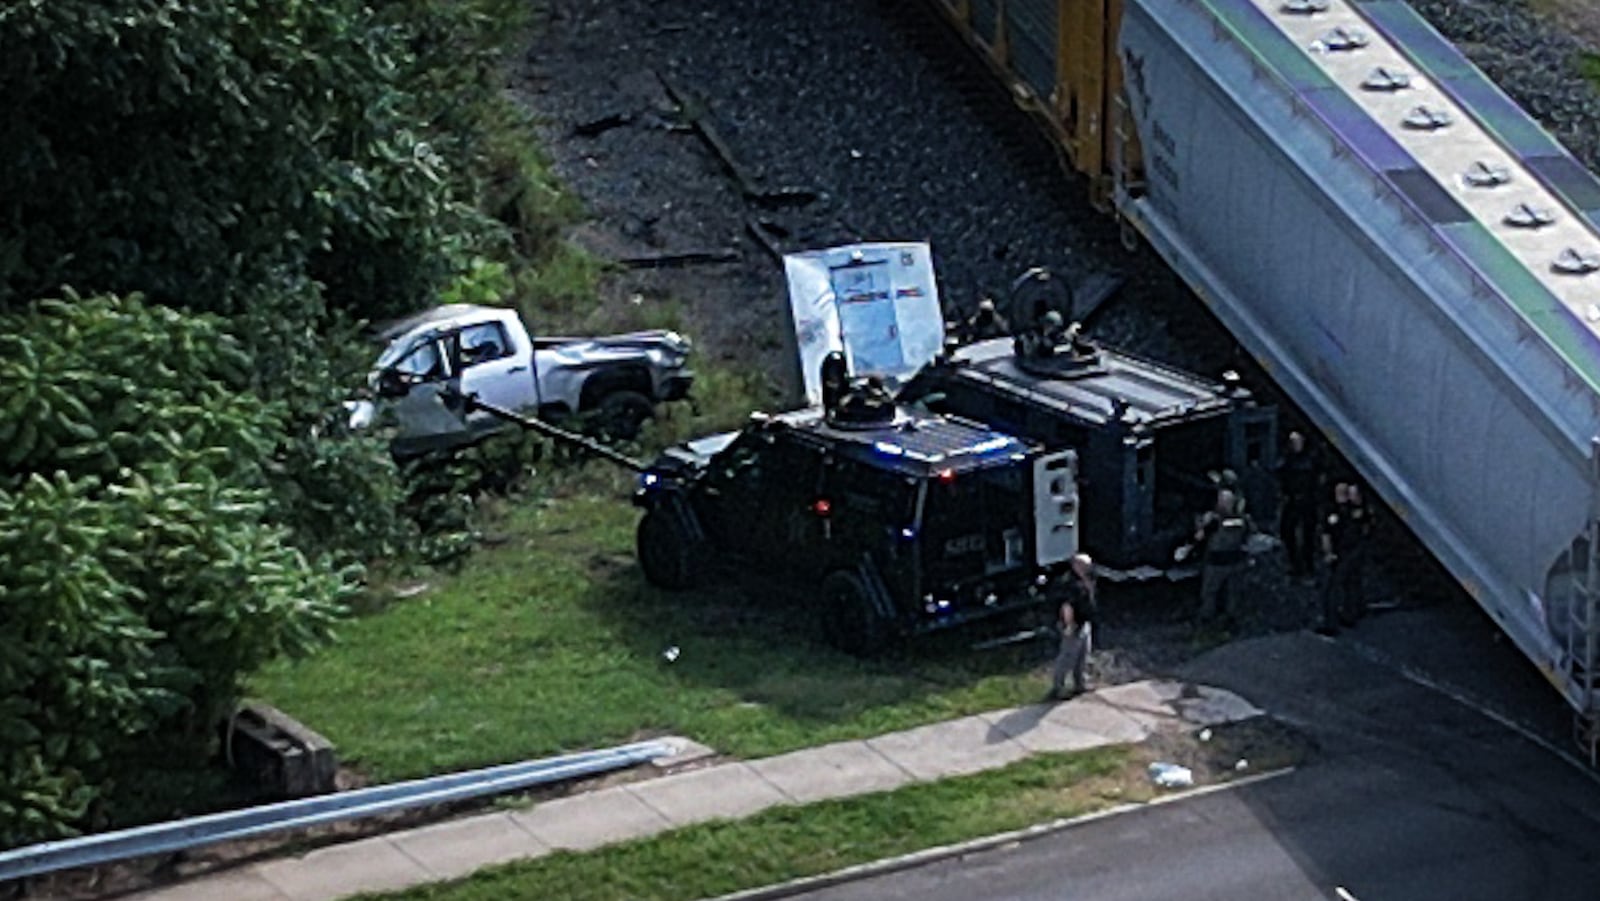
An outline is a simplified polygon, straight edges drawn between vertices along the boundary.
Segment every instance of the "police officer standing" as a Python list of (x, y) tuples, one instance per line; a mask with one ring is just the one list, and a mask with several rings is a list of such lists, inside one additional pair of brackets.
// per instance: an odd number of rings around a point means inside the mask
[(1342, 626), (1353, 626), (1365, 609), (1365, 569), (1371, 530), (1371, 516), (1358, 485), (1341, 482), (1334, 486), (1334, 508), (1325, 519), (1321, 543), (1327, 572), (1322, 592), (1322, 620), (1317, 631), (1325, 635), (1336, 635)]
[(1199, 616), (1202, 620), (1232, 616), (1232, 597), (1237, 579), (1246, 562), (1246, 543), (1250, 529), (1248, 517), (1244, 514), (1241, 500), (1232, 489), (1223, 488), (1218, 491), (1213, 508), (1201, 517), (1194, 538), (1202, 554)]
[(1277, 473), (1280, 498), (1279, 535), (1287, 550), (1290, 576), (1306, 580), (1314, 575), (1318, 536), (1317, 493), (1318, 473), (1315, 460), (1303, 433), (1291, 430), (1287, 437), (1287, 446), (1278, 464)]
[[(1080, 553), (1073, 557), (1068, 570), (1061, 578), (1062, 601), (1058, 610), (1058, 625), (1060, 632), (1060, 645), (1053, 669), (1050, 697), (1058, 701), (1087, 691), (1086, 667), (1092, 648), (1094, 623), (1097, 613), (1097, 585), (1093, 570), (1093, 562), (1089, 555)], [(1066, 692), (1066, 679), (1070, 672), (1074, 685), (1070, 694)]]

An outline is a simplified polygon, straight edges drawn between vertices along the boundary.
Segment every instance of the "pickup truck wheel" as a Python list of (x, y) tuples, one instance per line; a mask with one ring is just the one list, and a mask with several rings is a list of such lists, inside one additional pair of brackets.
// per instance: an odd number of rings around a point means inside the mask
[(839, 570), (827, 576), (821, 587), (825, 634), (831, 644), (852, 655), (864, 656), (881, 650), (891, 637), (891, 627), (873, 601), (869, 588), (858, 573), (850, 570)]
[(643, 575), (650, 584), (670, 590), (679, 590), (692, 587), (698, 579), (701, 542), (687, 534), (677, 518), (667, 511), (658, 508), (647, 511), (639, 524), (636, 535), (636, 552)]
[(618, 390), (607, 394), (600, 402), (596, 412), (597, 426), (602, 436), (610, 439), (627, 441), (637, 438), (645, 421), (654, 415), (654, 406), (650, 399), (639, 392), (628, 390)]

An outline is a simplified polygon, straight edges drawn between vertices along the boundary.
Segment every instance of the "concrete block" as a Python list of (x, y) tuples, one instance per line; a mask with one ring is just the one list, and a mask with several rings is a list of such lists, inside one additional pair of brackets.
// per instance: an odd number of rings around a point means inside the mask
[(670, 769), (713, 756), (716, 752), (711, 748), (687, 738), (678, 736), (669, 736), (658, 740), (671, 746), (674, 750), (670, 755), (652, 759), (649, 764), (658, 769)]
[(510, 814), (511, 820), (551, 849), (583, 851), (665, 831), (673, 827), (672, 823), (621, 786), (541, 803), (529, 811)]
[(749, 767), (797, 803), (810, 803), (826, 799), (891, 790), (912, 781), (912, 776), (862, 741), (849, 741), (816, 747), (749, 762)]
[(400, 850), (423, 865), (429, 872), (442, 879), (460, 878), (486, 866), (542, 856), (550, 852), (550, 847), (519, 826), (508, 813), (492, 813), (441, 823), (397, 833), (390, 838)]
[(919, 780), (928, 781), (1005, 766), (1026, 756), (1028, 751), (981, 717), (971, 716), (964, 718), (880, 736), (867, 740), (867, 744)]
[(230, 748), (235, 767), (273, 797), (296, 798), (330, 792), (335, 789), (337, 762), (333, 747), (327, 739), (271, 705), (256, 700), (242, 705), (237, 714), (224, 725), (223, 741)]
[(251, 869), (275, 886), (291, 901), (329, 901), (367, 892), (393, 891), (434, 881), (435, 877), (420, 864), (403, 853), (385, 837), (381, 836), (319, 849), (300, 857), (276, 860), (256, 865)]
[(734, 762), (633, 784), (626, 787), (640, 800), (678, 826), (714, 819), (736, 819), (792, 800), (763, 778), (746, 763)]

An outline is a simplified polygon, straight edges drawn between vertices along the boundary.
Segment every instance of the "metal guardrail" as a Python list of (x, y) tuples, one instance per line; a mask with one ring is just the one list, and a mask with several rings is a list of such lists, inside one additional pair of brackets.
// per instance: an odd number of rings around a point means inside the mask
[(675, 752), (670, 743), (651, 741), (350, 791), (22, 847), (0, 853), (0, 882), (155, 854), (170, 853), (271, 832), (366, 818), (389, 812), (463, 800), (624, 768)]

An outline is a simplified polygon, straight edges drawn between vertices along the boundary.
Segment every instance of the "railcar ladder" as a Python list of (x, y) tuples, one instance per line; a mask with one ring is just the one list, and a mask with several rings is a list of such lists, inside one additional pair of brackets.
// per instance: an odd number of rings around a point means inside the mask
[(1588, 524), (1585, 531), (1586, 541), (1582, 577), (1572, 579), (1572, 596), (1567, 608), (1569, 620), (1566, 632), (1566, 655), (1571, 674), (1583, 700), (1574, 715), (1574, 738), (1591, 766), (1600, 766), (1600, 705), (1596, 693), (1600, 680), (1596, 667), (1600, 644), (1600, 549), (1600, 438), (1596, 438), (1591, 445), (1591, 506)]
[(1571, 618), (1568, 636), (1568, 656), (1574, 679), (1584, 701), (1574, 715), (1574, 738), (1591, 766), (1600, 766), (1600, 713), (1596, 701), (1597, 680), (1595, 671), (1597, 646), (1596, 628), (1600, 623), (1600, 594), (1596, 581), (1596, 541), (1600, 539), (1600, 529), (1592, 521), (1588, 529), (1590, 551), (1586, 578), (1574, 586), (1574, 602), (1569, 607)]

